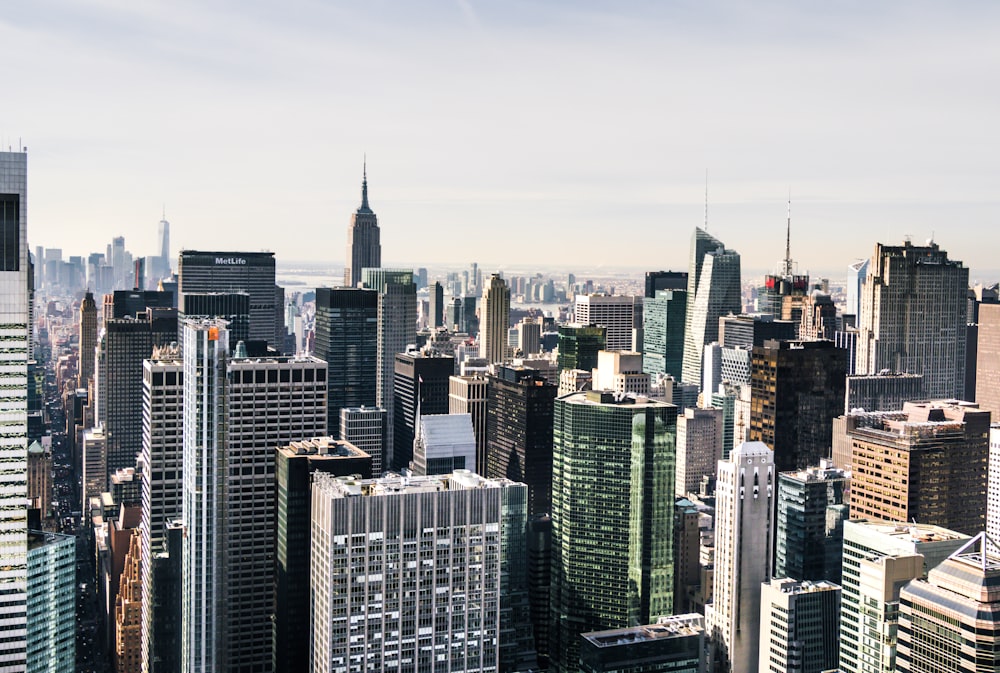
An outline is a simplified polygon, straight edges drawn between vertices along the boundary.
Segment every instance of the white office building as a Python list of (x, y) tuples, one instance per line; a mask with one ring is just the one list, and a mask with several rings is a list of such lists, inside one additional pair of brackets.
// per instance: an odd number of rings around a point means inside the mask
[(574, 314), (574, 322), (584, 325), (597, 325), (606, 327), (606, 336), (605, 349), (609, 351), (635, 351), (634, 331), (642, 327), (642, 296), (598, 294), (582, 294), (575, 297)]
[(529, 624), (524, 577), (526, 486), (503, 479), (486, 479), (465, 470), (448, 475), (409, 478), (392, 475), (379, 479), (358, 481), (316, 473), (312, 494), (312, 596), (311, 672), (319, 673), (403, 670), (495, 671), (524, 665), (519, 653), (531, 651), (530, 633), (525, 643), (523, 625)]
[(786, 673), (790, 671), (805, 673), (818, 673), (836, 669), (839, 643), (838, 634), (841, 588), (835, 584), (826, 581), (812, 582), (784, 578), (771, 580), (763, 585), (761, 591), (759, 673)]

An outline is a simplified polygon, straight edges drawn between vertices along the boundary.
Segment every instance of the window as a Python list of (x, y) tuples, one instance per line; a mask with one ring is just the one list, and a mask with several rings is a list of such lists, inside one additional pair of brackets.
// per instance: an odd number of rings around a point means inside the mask
[[(18, 271), (20, 262), (19, 245), (20, 228), (19, 215), (19, 194), (0, 194), (0, 271)], [(42, 264), (41, 259), (37, 263)]]

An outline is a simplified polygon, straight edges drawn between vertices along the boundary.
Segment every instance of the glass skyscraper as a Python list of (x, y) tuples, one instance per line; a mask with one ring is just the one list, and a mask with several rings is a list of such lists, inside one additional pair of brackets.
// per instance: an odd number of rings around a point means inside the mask
[(650, 622), (673, 611), (673, 481), (677, 407), (664, 403), (598, 391), (569, 394), (556, 399), (553, 442), (552, 570), (550, 600), (552, 627), (550, 634), (551, 671), (579, 671), (580, 634)]
[(654, 298), (647, 298), (644, 303), (643, 314), (644, 323), (643, 336), (643, 372), (654, 376), (658, 374), (671, 374), (676, 380), (681, 377), (684, 350), (687, 301), (687, 292), (683, 290), (657, 290)]

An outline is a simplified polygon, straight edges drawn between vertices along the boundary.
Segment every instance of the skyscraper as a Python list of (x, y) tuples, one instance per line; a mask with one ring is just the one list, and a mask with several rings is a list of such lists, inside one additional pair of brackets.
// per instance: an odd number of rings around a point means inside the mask
[(386, 450), (387, 420), (387, 413), (385, 409), (378, 407), (355, 407), (341, 409), (339, 422), (340, 438), (350, 443), (366, 453), (372, 458), (372, 476), (376, 478), (381, 476), (385, 467), (379, 459), (379, 468), (376, 472), (375, 456), (383, 456)]
[(393, 449), (391, 465), (397, 470), (408, 469), (413, 458), (413, 447), (417, 415), (449, 414), (449, 380), (454, 371), (454, 358), (426, 356), (408, 353), (398, 353), (395, 357), (393, 400)]
[(851, 263), (848, 267), (848, 272), (846, 294), (846, 304), (844, 308), (844, 314), (848, 315), (859, 316), (861, 308), (861, 299), (864, 285), (869, 267), (870, 259), (865, 259)]
[(487, 422), (488, 384), (486, 378), (470, 376), (451, 376), (449, 380), (449, 414), (471, 414), (476, 442), (476, 463), (474, 472), (486, 477)]
[(714, 659), (719, 670), (745, 673), (757, 671), (760, 643), (758, 638), (762, 583), (771, 578), (773, 511), (776, 477), (772, 451), (762, 442), (746, 442), (735, 448), (727, 461), (719, 461), (716, 496), (714, 601), (706, 607), (706, 626), (714, 642)]
[(815, 581), (826, 580), (839, 584), (841, 580), (841, 572), (843, 537), (843, 523), (849, 513), (844, 498), (848, 477), (847, 472), (825, 464), (799, 471), (779, 473), (778, 482), (774, 576), (790, 578), (801, 581)]
[(294, 441), (287, 445), (276, 448), (276, 525), (273, 639), (271, 670), (275, 673), (307, 672), (309, 662), (311, 519), (311, 484), (314, 473), (321, 472), (338, 476), (356, 475), (361, 478), (371, 478), (371, 457), (350, 443), (325, 437)]
[(28, 579), (27, 499), (27, 366), (30, 330), (29, 322), (26, 179), (27, 155), (23, 152), (0, 152), (0, 294), (4, 299), (0, 311), (3, 339), (0, 343), (0, 426), (0, 462), (4, 464), (5, 484), (0, 500), (0, 591), (4, 618), (0, 625), (0, 668), (16, 671), (25, 669), (26, 592)]
[(105, 325), (100, 362), (100, 376), (104, 383), (101, 388), (101, 407), (107, 446), (107, 477), (120, 469), (134, 467), (142, 446), (143, 361), (152, 354), (153, 340), (150, 321), (132, 318), (110, 319)]
[[(328, 363), (328, 424), (331, 436), (339, 436), (340, 409), (347, 407), (372, 406), (376, 405), (378, 353), (378, 306), (379, 294), (376, 290), (353, 288), (316, 288), (315, 341), (314, 355)], [(377, 475), (381, 470), (381, 456), (373, 456)]]
[(552, 494), (552, 547), (550, 669), (561, 673), (579, 670), (580, 633), (649, 623), (657, 616), (673, 613), (673, 484), (676, 406), (640, 398), (616, 398), (611, 392), (587, 391), (556, 398), (554, 413)]
[(73, 673), (76, 669), (76, 536), (32, 530), (27, 533), (28, 551), (27, 598), (27, 668), (25, 664), (23, 651), (21, 663), (3, 670), (21, 670), (30, 673)]
[(275, 285), (275, 265), (274, 252), (212, 252), (189, 250), (181, 250), (179, 259), (178, 280), (179, 312), (185, 314), (190, 313), (184, 303), (185, 293), (246, 292), (250, 297), (250, 318), (249, 335), (252, 340), (265, 341), (271, 346), (279, 349), (284, 345), (275, 343), (276, 326)]
[(832, 341), (767, 341), (763, 347), (754, 347), (752, 353), (751, 388), (750, 441), (762, 441), (774, 450), (775, 468), (779, 471), (796, 470), (818, 465), (821, 458), (827, 457), (832, 446), (832, 420), (842, 413), (845, 392), (846, 352), (835, 347)]
[(977, 408), (975, 404), (946, 400), (903, 404), (904, 418), (874, 414), (852, 428), (848, 425), (847, 437), (852, 448), (851, 465), (851, 516), (894, 521), (917, 521), (940, 526), (966, 534), (973, 534), (984, 529), (986, 522), (990, 413)]
[(678, 379), (681, 375), (683, 359), (687, 303), (687, 294), (685, 290), (657, 290), (654, 298), (645, 298), (643, 310), (643, 371), (649, 375), (669, 374)]
[(705, 345), (718, 340), (718, 319), (730, 313), (738, 314), (742, 311), (740, 255), (736, 251), (726, 249), (723, 243), (697, 227), (692, 238), (687, 298), (687, 313), (682, 378), (683, 382), (701, 385), (702, 350)]
[(358, 481), (317, 473), (312, 488), (312, 623), (311, 672), (390, 670), (404, 662), (415, 671), (419, 662), (434, 662), (450, 671), (498, 671), (525, 670), (523, 656), (531, 651), (524, 568), (525, 540), (525, 486), (505, 480), (491, 480), (460, 470), (450, 475), (404, 478), (396, 476)]
[(410, 469), (414, 476), (440, 475), (449, 474), (456, 470), (472, 470), (475, 466), (475, 437), (470, 414), (436, 414), (417, 416)]
[(964, 394), (965, 374), (967, 302), (969, 271), (960, 261), (953, 260), (932, 241), (926, 246), (915, 246), (908, 241), (901, 246), (876, 245), (863, 289), (857, 344), (857, 374), (876, 374), (883, 370), (924, 375), (924, 394), (933, 399), (961, 398)]
[(1000, 557), (996, 543), (986, 533), (981, 533), (927, 573), (927, 580), (916, 579), (905, 585), (900, 592), (898, 651), (895, 670), (901, 673), (936, 673), (940, 671), (1000, 671)]
[(900, 588), (907, 580), (926, 576), (927, 572), (965, 544), (969, 537), (940, 527), (914, 523), (878, 522), (858, 520), (844, 523), (843, 579), (842, 588), (839, 668), (844, 673), (877, 673), (895, 670), (898, 628)]
[(444, 296), (443, 287), (440, 282), (436, 281), (429, 286), (429, 309), (428, 322), (427, 326), (431, 329), (435, 329), (441, 327), (452, 327), (444, 323)]
[(838, 658), (838, 623), (840, 608), (841, 587), (829, 582), (802, 582), (791, 579), (774, 579), (764, 584), (761, 589), (760, 634), (759, 673), (786, 673), (791, 670), (806, 673), (819, 673), (836, 669)]
[(597, 366), (598, 352), (606, 349), (606, 328), (598, 325), (585, 325), (576, 323), (558, 326), (558, 369), (563, 370), (578, 370), (589, 371)]
[(686, 408), (677, 420), (677, 451), (675, 493), (678, 497), (684, 497), (691, 493), (697, 493), (704, 477), (715, 477), (717, 462), (723, 459), (724, 425), (724, 410), (712, 407), (707, 408)]
[(77, 388), (87, 388), (90, 380), (94, 376), (95, 354), (98, 332), (96, 303), (92, 292), (87, 291), (80, 305), (79, 327), (78, 342), (79, 346), (78, 359), (78, 373)]
[(164, 217), (159, 221), (158, 226), (157, 240), (158, 246), (158, 262), (155, 266), (155, 271), (158, 277), (154, 280), (170, 277), (171, 273), (170, 250), (170, 224), (165, 218), (165, 213)]
[(596, 325), (605, 327), (605, 350), (633, 351), (635, 331), (642, 327), (642, 297), (621, 295), (597, 294), (580, 294), (575, 297), (574, 314), (575, 322), (584, 325)]
[(503, 278), (496, 274), (492, 274), (488, 285), (483, 288), (481, 308), (480, 333), (480, 357), (486, 358), (489, 363), (503, 363), (508, 359), (509, 349), (507, 343), (507, 334), (509, 327), (510, 299), (510, 290)]
[(370, 207), (368, 201), (366, 163), (363, 171), (362, 194), (362, 203), (351, 218), (351, 222), (348, 228), (348, 238), (345, 265), (344, 284), (348, 287), (356, 287), (362, 279), (362, 268), (381, 268), (381, 256), (380, 231), (376, 215)]
[(991, 411), (995, 419), (1000, 420), (1000, 304), (981, 304), (979, 311), (975, 401), (984, 409)]
[(495, 375), (489, 376), (487, 414), (487, 438), (485, 450), (485, 476), (493, 478), (507, 478), (528, 484), (528, 515), (550, 511), (552, 481), (552, 436), (554, 405), (557, 387), (549, 382), (536, 370), (510, 367), (497, 367)]

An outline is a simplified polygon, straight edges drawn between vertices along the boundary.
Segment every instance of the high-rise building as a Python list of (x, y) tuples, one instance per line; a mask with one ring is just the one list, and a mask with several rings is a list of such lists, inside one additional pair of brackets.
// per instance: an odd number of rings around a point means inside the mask
[(802, 581), (816, 581), (825, 580), (838, 584), (841, 580), (841, 570), (843, 539), (843, 524), (849, 513), (844, 498), (849, 478), (847, 473), (824, 461), (821, 465), (798, 471), (779, 473), (778, 480), (774, 576)]
[(49, 515), (52, 499), (52, 472), (53, 464), (51, 452), (46, 450), (36, 439), (27, 449), (27, 494), (30, 508), (37, 509), (43, 519)]
[(186, 532), (184, 575), (184, 649), (188, 671), (260, 670), (271, 666), (275, 509), (274, 447), (302, 437), (326, 436), (326, 363), (311, 357), (281, 357), (228, 360), (226, 326), (220, 321), (188, 322), (184, 325), (184, 513)]
[(1000, 419), (1000, 304), (981, 304), (979, 311), (975, 400), (982, 408), (990, 411), (996, 419)]
[(596, 294), (581, 294), (575, 296), (574, 315), (575, 322), (582, 325), (597, 325), (605, 328), (605, 350), (633, 351), (635, 344), (635, 331), (642, 327), (642, 297), (622, 295)]
[(588, 372), (597, 366), (598, 351), (606, 350), (606, 328), (598, 325), (572, 324), (558, 326), (558, 370), (582, 370)]
[(78, 360), (78, 373), (77, 388), (88, 388), (88, 383), (94, 374), (95, 354), (98, 332), (96, 303), (92, 292), (87, 291), (80, 305), (79, 327), (78, 341), (79, 345)]
[(497, 367), (495, 375), (489, 376), (487, 412), (487, 437), (485, 455), (485, 476), (493, 478), (506, 478), (527, 484), (528, 489), (528, 514), (532, 515), (550, 511), (552, 480), (552, 436), (554, 405), (557, 389), (535, 370), (525, 368)]
[(718, 319), (730, 313), (738, 314), (742, 311), (740, 254), (725, 248), (723, 243), (698, 227), (692, 238), (687, 297), (687, 314), (682, 378), (683, 382), (701, 385), (702, 350), (705, 345), (718, 340)]
[[(347, 407), (375, 406), (376, 398), (378, 355), (378, 313), (379, 293), (374, 290), (355, 288), (316, 288), (315, 341), (314, 355), (328, 363), (328, 423), (331, 435), (339, 436), (340, 409)], [(377, 475), (381, 469), (381, 455), (373, 457)]]
[(413, 458), (413, 447), (417, 415), (447, 414), (449, 407), (449, 380), (454, 372), (454, 357), (426, 356), (414, 353), (398, 353), (395, 357), (395, 378), (393, 386), (393, 443), (392, 460), (384, 463), (393, 465), (397, 470), (408, 469)]
[(892, 521), (911, 521), (940, 526), (966, 534), (973, 534), (984, 529), (986, 521), (990, 412), (978, 409), (974, 404), (951, 400), (904, 404), (905, 419), (898, 419), (891, 415), (874, 415), (846, 432), (852, 450), (850, 502), (851, 516)]
[(142, 411), (143, 361), (151, 356), (153, 347), (150, 322), (133, 318), (107, 320), (102, 341), (102, 354), (100, 358), (101, 404), (103, 423), (107, 445), (106, 451), (107, 459), (106, 466), (108, 478), (119, 469), (135, 467), (136, 459), (142, 448)]
[(538, 320), (526, 318), (516, 325), (517, 341), (517, 347), (520, 351), (522, 356), (529, 356), (537, 354), (541, 351), (541, 328), (542, 326)]
[(0, 152), (0, 292), (4, 299), (0, 312), (3, 340), (0, 346), (0, 387), (4, 391), (0, 397), (0, 461), (4, 466), (4, 488), (0, 496), (0, 592), (0, 604), (4, 617), (0, 625), (0, 668), (14, 671), (25, 670), (26, 591), (28, 578), (27, 505), (27, 366), (30, 335), (28, 293), (27, 201), (26, 191), (27, 154), (23, 152)]
[(374, 457), (384, 455), (387, 447), (386, 439), (387, 433), (387, 411), (379, 407), (353, 407), (341, 409), (339, 422), (340, 438), (363, 451), (372, 458), (372, 475), (376, 478), (382, 475), (382, 464), (380, 459), (378, 468)]
[(444, 294), (443, 287), (440, 282), (436, 281), (429, 286), (429, 306), (427, 326), (432, 330), (441, 327), (445, 327), (444, 316)]
[(259, 341), (266, 341), (268, 345), (280, 349), (283, 344), (276, 344), (275, 267), (274, 252), (213, 252), (189, 250), (181, 250), (179, 258), (178, 281), (178, 308), (180, 313), (189, 314), (184, 302), (184, 294), (247, 292), (250, 297), (250, 316), (249, 339)]
[(476, 456), (475, 473), (486, 476), (487, 421), (488, 383), (487, 378), (472, 376), (451, 376), (449, 380), (449, 414), (471, 414), (476, 444)]
[(683, 613), (693, 609), (697, 592), (701, 585), (701, 566), (700, 562), (701, 534), (700, 521), (701, 513), (696, 505), (686, 498), (678, 498), (675, 502), (674, 543), (674, 613)]
[(381, 268), (381, 255), (380, 232), (376, 215), (369, 205), (368, 199), (366, 165), (363, 171), (362, 194), (362, 203), (352, 216), (348, 231), (347, 252), (346, 250), (344, 284), (348, 287), (357, 287), (362, 278), (362, 268)]
[(786, 673), (790, 671), (805, 673), (819, 673), (836, 669), (838, 658), (838, 624), (840, 609), (841, 587), (826, 581), (813, 582), (788, 579), (774, 579), (761, 586), (760, 632), (761, 640), (758, 669), (759, 673)]
[[(183, 441), (184, 369), (180, 349), (176, 347), (155, 348), (151, 357), (143, 362), (141, 485), (142, 515), (139, 530), (142, 562), (141, 569), (142, 593), (144, 597), (154, 595), (154, 555), (169, 551), (165, 548), (169, 525), (183, 516)], [(156, 627), (155, 622), (166, 616), (155, 612), (150, 600), (142, 600), (142, 637), (143, 661), (152, 662), (157, 647), (153, 640)], [(180, 561), (180, 556), (171, 558), (175, 563)]]
[(584, 673), (646, 673), (652, 671), (668, 673), (705, 673), (707, 669), (704, 617), (699, 614), (677, 614), (658, 618), (654, 624), (581, 634), (580, 671)]
[(509, 358), (509, 348), (507, 344), (507, 334), (509, 327), (510, 299), (510, 290), (503, 278), (496, 274), (492, 274), (488, 285), (483, 288), (481, 307), (480, 332), (480, 357), (486, 358), (489, 363), (503, 363)]
[(374, 268), (362, 270), (362, 283), (365, 288), (375, 289), (379, 293), (377, 309), (376, 360), (376, 405), (385, 409), (387, 414), (385, 455), (377, 457), (373, 455), (373, 472), (379, 475), (382, 468), (391, 466), (391, 452), (394, 445), (394, 411), (393, 392), (395, 365), (395, 355), (406, 351), (407, 345), (416, 343), (416, 321), (417, 317), (416, 288), (411, 270)]
[(987, 498), (987, 510), (985, 531), (993, 540), (1000, 540), (1000, 423), (993, 423), (990, 428), (989, 435), (988, 479)]
[(703, 477), (714, 477), (718, 463), (723, 457), (724, 427), (724, 411), (710, 406), (709, 408), (686, 408), (677, 418), (677, 436), (675, 494), (679, 497), (684, 497), (691, 493), (698, 493)]
[(357, 481), (317, 473), (312, 488), (311, 626), (311, 672), (387, 670), (411, 661), (405, 667), (415, 668), (418, 662), (434, 662), (455, 671), (512, 671), (530, 663), (532, 649), (524, 569), (526, 506), (526, 487), (506, 480), (490, 480), (464, 470), (446, 476), (398, 477)]
[(818, 464), (820, 459), (827, 457), (832, 446), (832, 420), (841, 414), (845, 392), (846, 354), (829, 341), (767, 341), (763, 347), (754, 347), (752, 354), (750, 440), (763, 442), (773, 449), (775, 467), (779, 472), (802, 469)]
[(927, 573), (927, 579), (914, 579), (901, 589), (899, 605), (899, 635), (895, 670), (901, 673), (936, 673), (940, 671), (1000, 671), (1000, 557), (996, 543), (986, 533), (981, 533)]
[(158, 246), (158, 262), (155, 269), (156, 275), (155, 280), (159, 280), (170, 276), (172, 272), (170, 258), (170, 223), (163, 217), (158, 224), (157, 240)]
[(673, 613), (673, 484), (676, 406), (640, 398), (617, 398), (610, 392), (591, 391), (570, 394), (556, 399), (554, 411), (552, 491), (552, 545), (550, 671), (578, 671), (581, 633), (651, 623), (656, 616)]
[(18, 670), (30, 673), (74, 673), (76, 669), (76, 607), (77, 603), (76, 582), (76, 536), (31, 530), (27, 532), (27, 577), (26, 634), (21, 636), (22, 645), (26, 644), (26, 668), (23, 650), (20, 663), (10, 664), (5, 662), (4, 670)]
[(801, 320), (798, 331), (800, 339), (808, 341), (821, 339), (832, 340), (837, 330), (837, 312), (836, 307), (830, 295), (823, 293), (818, 290), (812, 290), (803, 300), (801, 308)]
[[(168, 525), (163, 551), (153, 554), (150, 560), (153, 569), (152, 588), (144, 603), (144, 612), (147, 608), (155, 617), (152, 623), (152, 634), (147, 638), (144, 634), (143, 659), (150, 673), (172, 673), (181, 670), (183, 658), (182, 644), (183, 610), (182, 578), (183, 566), (183, 536), (184, 528), (182, 520), (175, 520)], [(144, 628), (146, 628), (146, 618), (144, 613)]]
[(81, 510), (86, 511), (90, 498), (98, 496), (108, 489), (107, 452), (107, 439), (102, 427), (99, 427), (84, 431), (82, 443), (82, 493)]
[(440, 475), (449, 474), (456, 470), (472, 470), (475, 466), (475, 437), (470, 414), (440, 414), (438, 415), (419, 415), (416, 420), (416, 426), (410, 470), (414, 476)]
[(371, 478), (371, 457), (348, 442), (325, 437), (295, 441), (276, 449), (276, 528), (273, 638), (271, 670), (277, 673), (304, 671), (309, 669), (310, 595), (311, 513), (311, 484), (314, 473), (321, 472), (338, 476), (352, 476), (365, 479)]
[(923, 376), (919, 374), (902, 374), (885, 373), (872, 375), (848, 375), (846, 381), (845, 414), (857, 409), (869, 411), (887, 411), (901, 409), (906, 402), (924, 399), (923, 390)]
[(772, 451), (762, 442), (746, 442), (733, 450), (728, 461), (719, 461), (716, 491), (714, 595), (713, 603), (706, 606), (706, 624), (714, 646), (714, 661), (719, 670), (739, 673), (756, 671), (760, 649), (759, 624), (762, 584), (772, 578), (773, 510), (776, 476)]
[(932, 241), (926, 246), (914, 246), (908, 240), (901, 246), (876, 245), (863, 289), (857, 344), (857, 373), (876, 374), (883, 370), (924, 375), (924, 394), (935, 399), (960, 398), (964, 393), (966, 345), (967, 294), (969, 270), (959, 261), (953, 260)]
[(848, 265), (848, 272), (846, 292), (846, 303), (844, 309), (844, 314), (858, 317), (861, 310), (861, 299), (864, 285), (867, 275), (870, 259), (860, 260)]
[(121, 575), (118, 584), (119, 590), (114, 602), (115, 647), (114, 654), (116, 673), (141, 673), (142, 667), (142, 613), (143, 595), (141, 587), (142, 580), (140, 566), (142, 562), (140, 537), (138, 530), (132, 529), (129, 539)]
[(654, 298), (657, 292), (663, 290), (686, 290), (688, 285), (688, 272), (660, 271), (647, 271), (645, 275), (645, 298)]
[(226, 320), (230, 352), (235, 352), (237, 344), (241, 341), (245, 342), (250, 339), (250, 295), (245, 292), (213, 292), (209, 293), (184, 293), (180, 302), (184, 307), (184, 311), (178, 314), (179, 325), (185, 319), (207, 319), (220, 318)]
[(643, 310), (643, 371), (649, 375), (669, 374), (677, 378), (681, 376), (683, 360), (687, 303), (687, 290), (658, 290), (654, 297), (645, 299)]
[(839, 670), (845, 673), (881, 673), (895, 670), (900, 588), (908, 580), (921, 577), (966, 543), (970, 537), (940, 527), (914, 523), (853, 520), (844, 523), (843, 578), (841, 604)]

